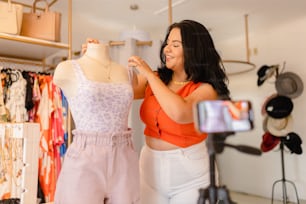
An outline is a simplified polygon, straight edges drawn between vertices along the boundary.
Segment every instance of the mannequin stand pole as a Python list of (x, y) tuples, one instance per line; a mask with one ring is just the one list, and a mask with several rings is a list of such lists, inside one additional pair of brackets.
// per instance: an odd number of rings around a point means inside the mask
[(296, 186), (295, 185), (292, 181), (286, 180), (285, 176), (284, 159), (284, 141), (285, 140), (281, 139), (280, 148), (281, 156), (282, 174), (282, 179), (278, 180), (273, 183), (272, 192), (272, 198), (271, 203), (273, 204), (274, 200), (274, 190), (275, 186), (277, 183), (281, 183), (282, 184), (283, 196), (283, 204), (287, 204), (288, 203), (287, 188), (286, 183), (292, 184), (293, 187), (295, 191), (297, 200), (297, 204), (299, 204), (299, 200)]

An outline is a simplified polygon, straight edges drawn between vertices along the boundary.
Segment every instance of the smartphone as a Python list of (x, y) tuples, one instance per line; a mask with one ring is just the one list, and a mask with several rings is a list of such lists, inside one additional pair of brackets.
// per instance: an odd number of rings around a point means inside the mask
[(253, 129), (253, 121), (254, 123), (252, 105), (250, 101), (246, 100), (233, 101), (229, 100), (204, 100), (206, 101), (201, 101), (195, 104), (194, 109), (195, 128), (202, 133), (212, 133), (231, 132), (235, 132), (248, 131)]

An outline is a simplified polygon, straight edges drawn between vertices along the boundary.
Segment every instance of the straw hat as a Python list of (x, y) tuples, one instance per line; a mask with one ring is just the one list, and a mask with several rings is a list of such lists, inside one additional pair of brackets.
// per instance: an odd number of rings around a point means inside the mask
[(290, 132), (292, 132), (293, 120), (291, 115), (288, 116), (283, 118), (275, 118), (268, 116), (267, 117), (267, 129), (272, 135), (280, 137), (285, 137)]

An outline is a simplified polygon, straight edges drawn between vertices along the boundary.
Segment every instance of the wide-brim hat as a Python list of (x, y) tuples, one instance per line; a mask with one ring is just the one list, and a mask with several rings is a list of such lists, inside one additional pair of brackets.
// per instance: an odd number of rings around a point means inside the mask
[(288, 135), (289, 132), (292, 132), (293, 123), (293, 119), (291, 115), (288, 116), (284, 118), (275, 118), (268, 116), (267, 117), (267, 129), (272, 135), (280, 137), (284, 137)]
[(260, 148), (261, 148), (262, 152), (266, 152), (270, 151), (276, 147), (280, 142), (280, 137), (273, 136), (270, 132), (265, 132), (263, 136), (262, 135), (262, 140)]
[(280, 95), (276, 95), (276, 96), (269, 98), (265, 105), (265, 112), (270, 116), (274, 118), (282, 118), (286, 117), (291, 114), (291, 113), (293, 109), (293, 103), (290, 97)]
[(283, 95), (288, 97), (291, 98), (295, 98), (301, 95), (303, 91), (303, 83), (300, 77), (296, 74), (292, 72), (286, 72), (279, 74), (277, 78), (276, 77), (275, 87), (279, 95)]
[(261, 66), (257, 72), (258, 77), (257, 81), (257, 85), (260, 86), (269, 78), (273, 75), (278, 67), (279, 66), (270, 66), (265, 65)]
[(302, 154), (302, 146), (301, 148), (302, 141), (300, 137), (300, 136), (293, 132), (290, 132), (286, 137), (282, 138), (282, 139), (284, 143), (291, 152), (291, 153)]

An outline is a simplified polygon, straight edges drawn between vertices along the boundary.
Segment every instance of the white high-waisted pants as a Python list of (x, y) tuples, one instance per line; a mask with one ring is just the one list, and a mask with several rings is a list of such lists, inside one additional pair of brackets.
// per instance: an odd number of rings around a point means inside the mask
[(147, 145), (144, 145), (141, 152), (140, 159), (140, 172), (141, 194), (141, 204), (196, 204), (199, 198), (199, 189), (208, 187), (210, 183), (209, 170), (209, 157), (205, 141), (190, 147), (166, 151), (158, 151), (150, 149)]

